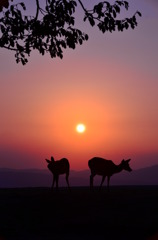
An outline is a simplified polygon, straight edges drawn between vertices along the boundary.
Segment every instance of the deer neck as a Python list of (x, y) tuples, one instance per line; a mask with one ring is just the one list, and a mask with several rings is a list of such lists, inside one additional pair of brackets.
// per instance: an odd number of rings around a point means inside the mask
[(118, 166), (117, 164), (115, 168), (115, 173), (118, 173), (122, 171), (123, 169), (121, 162)]

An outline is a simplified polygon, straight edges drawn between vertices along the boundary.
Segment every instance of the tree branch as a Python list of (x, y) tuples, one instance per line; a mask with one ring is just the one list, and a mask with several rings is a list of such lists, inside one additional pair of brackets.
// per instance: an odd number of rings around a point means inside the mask
[(3, 46), (3, 48), (14, 51), (17, 51), (17, 49), (5, 46)]
[(86, 9), (81, 1), (82, 0), (78, 0), (78, 1), (80, 4), (83, 10), (87, 13), (88, 12), (87, 9)]
[(40, 8), (39, 1), (40, 0), (36, 0), (37, 9), (36, 13), (35, 20), (37, 20)]

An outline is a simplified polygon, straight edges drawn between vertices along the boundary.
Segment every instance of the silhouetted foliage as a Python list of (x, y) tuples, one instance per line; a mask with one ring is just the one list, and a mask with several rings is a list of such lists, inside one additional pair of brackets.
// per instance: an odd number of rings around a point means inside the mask
[[(81, 6), (84, 13), (83, 22), (88, 21), (91, 26), (97, 26), (102, 33), (108, 32), (112, 32), (116, 30), (121, 31), (130, 28), (134, 29), (137, 25), (136, 15), (141, 16), (141, 13), (137, 11), (132, 17), (123, 19), (118, 19), (122, 6), (127, 10), (129, 9), (129, 5), (127, 1), (117, 1), (113, 4), (111, 4), (107, 1), (101, 2), (93, 6), (91, 10), (88, 10), (80, 0), (40, 0), (35, 0), (36, 8), (35, 16), (25, 15), (26, 5), (22, 2), (12, 5), (6, 10), (2, 7), (8, 7), (8, 0), (3, 0), (0, 6), (1, 15), (0, 22), (0, 47), (15, 51), (15, 57), (17, 63), (21, 62), (24, 66), (28, 61), (28, 56), (30, 56), (31, 51), (36, 49), (41, 54), (49, 53), (52, 58), (58, 57), (62, 59), (63, 57), (63, 50), (67, 48), (75, 49), (77, 44), (82, 45), (84, 41), (88, 41), (88, 35), (77, 28), (75, 28), (75, 13), (77, 6), (77, 2)], [(41, 7), (41, 1), (44, 6), (45, 7)]]
[[(0, 3), (0, 12), (1, 12), (3, 8), (8, 8), (9, 6), (9, 0), (5, 0), (1, 0)], [(12, 0), (10, 0), (10, 1), (14, 1)]]

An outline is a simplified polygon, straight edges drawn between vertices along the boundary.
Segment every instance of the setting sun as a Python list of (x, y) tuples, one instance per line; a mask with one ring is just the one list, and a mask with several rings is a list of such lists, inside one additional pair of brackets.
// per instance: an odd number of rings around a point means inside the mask
[(85, 132), (86, 128), (84, 124), (81, 123), (76, 126), (76, 130), (78, 133), (82, 133)]

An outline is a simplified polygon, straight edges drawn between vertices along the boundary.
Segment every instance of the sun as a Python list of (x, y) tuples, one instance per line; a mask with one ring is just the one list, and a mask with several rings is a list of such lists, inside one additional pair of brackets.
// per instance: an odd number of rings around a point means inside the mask
[(84, 124), (82, 123), (81, 123), (76, 126), (76, 130), (78, 133), (82, 133), (85, 132), (86, 128)]

